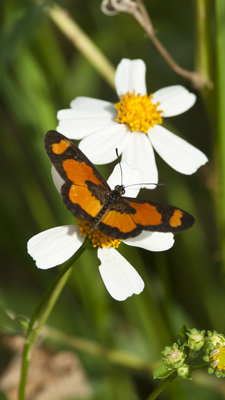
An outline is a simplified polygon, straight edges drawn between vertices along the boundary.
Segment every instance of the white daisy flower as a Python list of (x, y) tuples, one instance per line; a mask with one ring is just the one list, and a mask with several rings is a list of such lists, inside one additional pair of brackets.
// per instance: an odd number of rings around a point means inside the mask
[[(58, 131), (71, 139), (81, 140), (79, 147), (94, 164), (103, 164), (111, 162), (116, 159), (115, 147), (122, 156), (122, 161), (142, 171), (144, 183), (158, 183), (158, 173), (153, 148), (172, 168), (181, 173), (188, 175), (193, 174), (197, 169), (208, 161), (207, 157), (199, 150), (179, 137), (175, 135), (161, 125), (164, 118), (181, 114), (193, 106), (196, 100), (196, 96), (180, 85), (167, 87), (159, 90), (149, 96), (146, 89), (145, 78), (146, 66), (142, 60), (136, 60), (122, 59), (116, 70), (115, 79), (115, 85), (120, 101), (116, 104), (86, 97), (78, 97), (70, 103), (71, 109), (60, 110), (57, 116), (59, 120)], [(143, 185), (141, 187), (154, 188), (154, 186)]]
[[(134, 294), (138, 294), (142, 292), (144, 288), (144, 283), (141, 277), (133, 267), (116, 249), (119, 245), (121, 241), (106, 236), (97, 229), (94, 232), (89, 230), (90, 224), (79, 221), (79, 226), (69, 225), (61, 226), (47, 230), (36, 235), (28, 241), (28, 252), (35, 261), (38, 268), (43, 269), (48, 269), (57, 266), (70, 259), (81, 246), (87, 235), (91, 241), (93, 245), (98, 247), (97, 252), (97, 256), (101, 262), (99, 269), (102, 278), (107, 290), (115, 300), (123, 301)], [(150, 251), (162, 251), (167, 250), (173, 246), (174, 238), (172, 233), (147, 232), (145, 231), (135, 238), (127, 239), (123, 241), (127, 245), (144, 248)], [(122, 164), (124, 186), (129, 185), (134, 179), (141, 181), (141, 174), (139, 170), (133, 170), (129, 165)], [(118, 175), (120, 175), (119, 165), (117, 165), (108, 181), (113, 188), (118, 182)], [(53, 167), (53, 179), (57, 189), (60, 193), (61, 187), (64, 182)], [(137, 196), (139, 189), (135, 186), (126, 189), (126, 194), (133, 197)]]

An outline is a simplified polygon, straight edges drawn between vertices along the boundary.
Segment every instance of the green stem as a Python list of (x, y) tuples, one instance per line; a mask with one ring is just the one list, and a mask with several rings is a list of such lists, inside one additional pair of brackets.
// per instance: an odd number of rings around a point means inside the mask
[[(19, 400), (24, 400), (28, 366), (31, 352), (33, 347), (36, 342), (39, 335), (41, 329), (45, 323), (51, 312), (60, 294), (68, 279), (71, 272), (71, 267), (84, 251), (85, 247), (84, 243), (73, 256), (66, 262), (64, 264), (63, 268), (53, 281), (45, 293), (40, 302), (36, 308), (30, 320), (27, 334), (24, 347), (22, 361), (21, 378), (19, 390)], [(45, 308), (38, 322), (37, 326), (34, 330), (33, 327), (43, 308)]]
[(147, 399), (148, 400), (153, 400), (157, 399), (160, 394), (170, 383), (171, 382), (177, 377), (177, 372), (175, 371), (165, 379), (164, 380), (151, 394)]
[[(148, 400), (153, 400), (157, 399), (157, 398), (161, 393), (170, 383), (171, 382), (177, 377), (177, 372), (175, 371), (165, 379), (152, 393), (147, 399)], [(206, 363), (204, 364), (198, 365), (194, 367), (191, 368), (193, 372), (194, 371), (196, 370), (208, 368), (209, 365)]]
[[(225, 60), (225, 27), (224, 22), (225, 8), (225, 4), (224, 0), (215, 0), (215, 9), (216, 31), (216, 45), (217, 67), (217, 104), (218, 126), (218, 136), (217, 151), (220, 156), (220, 169), (221, 173), (220, 180), (220, 187), (221, 197), (219, 213), (219, 218), (221, 230), (222, 242), (222, 259), (225, 260), (225, 206), (224, 208), (225, 200), (225, 116), (224, 112), (225, 108), (225, 76), (224, 72)], [(224, 272), (225, 270), (225, 262), (224, 264)]]
[[(211, 4), (210, 0), (198, 0), (195, 2), (196, 14), (196, 67), (206, 79), (209, 83), (212, 78), (213, 69), (212, 62), (212, 35), (210, 27), (211, 17)], [(210, 87), (213, 88), (212, 84), (208, 86), (212, 86)]]
[(200, 369), (209, 368), (209, 363), (204, 363), (206, 364), (202, 364), (192, 367), (192, 371), (199, 370)]

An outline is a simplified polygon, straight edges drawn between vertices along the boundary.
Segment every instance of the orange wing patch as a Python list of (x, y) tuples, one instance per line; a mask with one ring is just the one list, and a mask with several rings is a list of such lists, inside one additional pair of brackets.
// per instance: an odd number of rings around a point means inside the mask
[(112, 210), (113, 211), (109, 211), (107, 215), (102, 219), (102, 222), (110, 228), (117, 228), (123, 234), (125, 234), (131, 232), (135, 229), (137, 228), (137, 226), (133, 219), (131, 215), (126, 213), (122, 214), (120, 212)]
[(62, 140), (58, 143), (56, 143), (52, 144), (52, 149), (53, 153), (58, 155), (63, 154), (66, 150), (67, 148), (71, 146), (71, 143), (67, 140)]
[(150, 226), (148, 225), (157, 226), (161, 224), (162, 224), (162, 214), (157, 211), (156, 207), (148, 203), (137, 203), (129, 201), (129, 205), (136, 210), (136, 214), (132, 214), (132, 218), (134, 219), (135, 223), (144, 227), (145, 226)]
[(94, 174), (92, 168), (85, 163), (83, 162), (79, 162), (73, 159), (68, 159), (64, 161), (63, 162), (63, 168), (69, 180), (73, 182), (74, 184), (78, 185), (82, 185), (86, 186), (86, 181), (88, 180), (98, 185), (102, 185), (102, 184), (97, 178)]
[(83, 186), (71, 185), (69, 192), (69, 198), (72, 203), (78, 205), (87, 213), (93, 217), (95, 217), (102, 207), (101, 203), (100, 202), (96, 197), (92, 196), (90, 191), (89, 191), (87, 187)]
[(182, 214), (181, 210), (175, 210), (173, 216), (170, 218), (169, 223), (171, 227), (177, 227), (182, 225), (181, 219), (183, 216), (183, 212)]

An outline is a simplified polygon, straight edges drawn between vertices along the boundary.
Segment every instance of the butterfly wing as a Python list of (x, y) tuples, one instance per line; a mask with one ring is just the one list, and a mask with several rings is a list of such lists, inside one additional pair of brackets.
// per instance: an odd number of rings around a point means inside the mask
[[(111, 193), (110, 187), (99, 172), (81, 150), (61, 134), (55, 131), (48, 131), (45, 137), (45, 145), (46, 151), (53, 165), (65, 183), (63, 185), (61, 189), (61, 193), (64, 203), (74, 216), (88, 222), (92, 222), (101, 209), (105, 202), (106, 195)], [(192, 226), (194, 222), (194, 218), (186, 212), (178, 208), (149, 201), (141, 200), (133, 198), (123, 197), (111, 207), (98, 225), (98, 229), (107, 235), (117, 239), (125, 239), (138, 236), (143, 230), (149, 231), (166, 232), (170, 232), (174, 233), (179, 232)]]
[(194, 223), (194, 218), (186, 212), (178, 208), (168, 205), (142, 200), (132, 198), (122, 197), (120, 201), (114, 205), (99, 225), (99, 229), (104, 233), (114, 238), (125, 239), (135, 237), (140, 234), (143, 230), (155, 232), (170, 232), (175, 233), (190, 228)]
[(99, 172), (86, 156), (82, 152), (82, 151), (64, 136), (56, 131), (47, 131), (45, 138), (45, 148), (47, 154), (55, 168), (65, 183), (63, 185), (61, 189), (61, 193), (64, 203), (68, 210), (72, 212), (74, 216), (85, 221), (92, 221), (93, 219), (100, 210), (104, 202), (105, 194), (111, 190), (107, 183)]

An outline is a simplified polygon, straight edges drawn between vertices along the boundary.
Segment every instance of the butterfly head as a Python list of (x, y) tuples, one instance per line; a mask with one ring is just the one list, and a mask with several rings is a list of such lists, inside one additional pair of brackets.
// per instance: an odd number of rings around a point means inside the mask
[(113, 194), (114, 197), (116, 198), (114, 199), (122, 197), (125, 193), (125, 189), (124, 185), (116, 185), (113, 191), (112, 190)]

